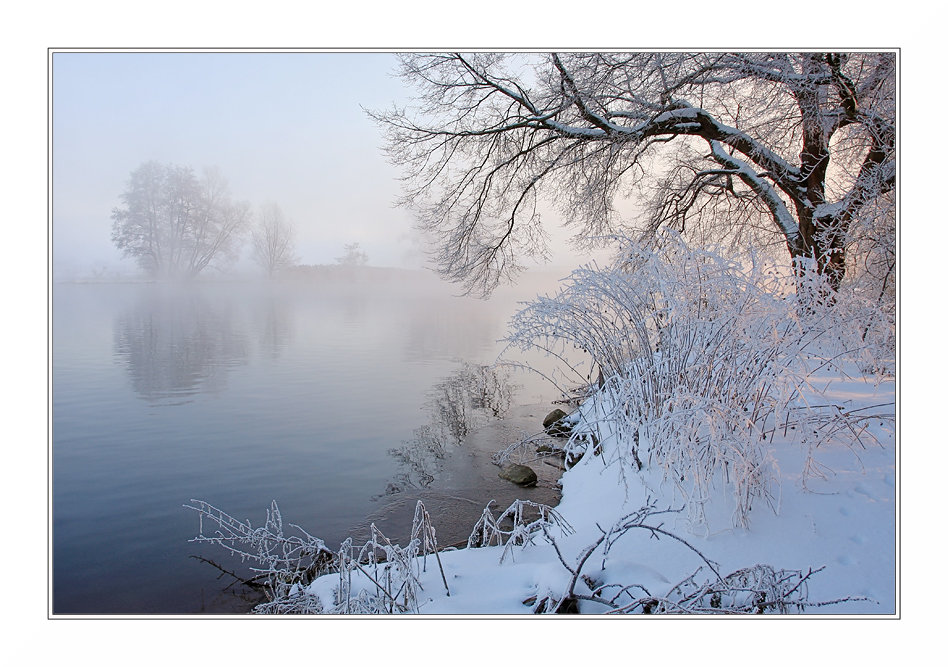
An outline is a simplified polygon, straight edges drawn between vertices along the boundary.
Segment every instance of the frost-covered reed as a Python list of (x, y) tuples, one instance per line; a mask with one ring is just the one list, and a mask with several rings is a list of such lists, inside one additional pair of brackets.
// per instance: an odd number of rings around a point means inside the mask
[(616, 261), (604, 268), (593, 265), (574, 271), (558, 294), (540, 297), (515, 315), (507, 341), (512, 348), (541, 350), (564, 359), (570, 348), (587, 352), (592, 362), (584, 380), (590, 381), (598, 368), (598, 386), (580, 408), (580, 418), (566, 450), (575, 456), (603, 442), (605, 463), (618, 463), (626, 476), (646, 466), (659, 466), (687, 504), (690, 520), (696, 528), (706, 524), (705, 507), (717, 489), (728, 489), (735, 526), (746, 527), (754, 500), (778, 501), (777, 474), (766, 443), (777, 425), (812, 414), (794, 410), (811, 367), (855, 357), (864, 368), (880, 368), (880, 353), (885, 354), (888, 330), (866, 302), (826, 290), (816, 273), (800, 262), (795, 272), (757, 255), (729, 257), (713, 248), (690, 248), (681, 238), (670, 234), (657, 249), (628, 241)]

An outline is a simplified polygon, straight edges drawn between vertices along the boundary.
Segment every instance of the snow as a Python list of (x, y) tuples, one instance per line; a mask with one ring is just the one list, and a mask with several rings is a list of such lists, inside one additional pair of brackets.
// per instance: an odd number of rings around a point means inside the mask
[[(779, 471), (780, 488), (772, 508), (758, 499), (751, 512), (747, 530), (733, 527), (727, 485), (721, 484), (707, 506), (707, 526), (691, 525), (685, 512), (652, 515), (644, 521), (689, 543), (695, 551), (671, 537), (644, 529), (630, 530), (613, 544), (605, 558), (600, 544), (581, 570), (598, 584), (637, 585), (660, 597), (704, 564), (701, 555), (715, 563), (722, 576), (757, 563), (805, 573), (822, 568), (807, 580), (808, 603), (815, 604), (848, 598), (867, 598), (803, 609), (808, 614), (894, 617), (898, 612), (896, 517), (897, 501), (897, 446), (891, 420), (872, 419), (856, 445), (822, 443), (812, 455), (824, 477), (803, 477), (809, 449), (793, 429), (779, 430), (768, 444)], [(563, 596), (571, 576), (551, 543), (540, 534), (524, 547), (514, 547), (502, 563), (502, 545), (441, 552), (440, 559), (451, 594), (446, 593), (437, 562), (429, 555), (419, 579), (419, 612), (425, 616), (532, 614), (537, 599)], [(562, 476), (563, 496), (557, 510), (576, 531), (568, 536), (549, 530), (566, 564), (574, 568), (581, 553), (622, 517), (653, 501), (657, 510), (681, 508), (683, 501), (675, 486), (649, 467), (622, 482), (619, 465), (607, 465), (610, 443), (603, 443), (603, 455), (588, 454)], [(894, 404), (894, 381), (860, 378), (856, 372), (833, 376), (825, 371), (812, 385), (850, 411), (859, 408), (892, 414)], [(338, 574), (316, 579), (307, 592), (319, 596), (324, 608), (331, 608)], [(604, 613), (610, 608), (594, 601), (579, 600), (580, 613)], [(707, 567), (696, 579), (714, 578)], [(580, 583), (576, 593), (590, 592)]]
[(835, 203), (824, 202), (816, 207), (813, 213), (814, 219), (837, 215), (843, 210), (843, 202), (833, 202)]

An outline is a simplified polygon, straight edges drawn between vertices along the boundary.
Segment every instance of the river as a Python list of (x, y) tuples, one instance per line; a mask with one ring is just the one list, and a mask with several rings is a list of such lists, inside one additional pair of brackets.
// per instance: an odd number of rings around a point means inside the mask
[[(219, 549), (188, 542), (198, 534), (198, 513), (184, 507), (192, 498), (206, 501), (239, 519), (261, 526), (272, 501), (277, 501), (285, 522), (296, 523), (334, 548), (349, 535), (358, 538), (373, 522), (395, 541), (404, 541), (415, 501), (425, 501), (444, 544), (462, 539), (488, 499), (502, 505), (517, 497), (555, 503), (555, 469), (545, 470), (537, 489), (520, 489), (497, 478), (488, 454), (538, 426), (560, 393), (538, 375), (489, 367), (499, 358), (508, 320), (520, 301), (557, 287), (552, 274), (498, 293), (488, 301), (453, 296), (452, 288), (411, 272), (377, 271), (367, 278), (309, 282), (201, 282), (186, 287), (149, 283), (105, 284), (56, 284), (53, 288), (52, 383), (53, 614), (155, 614), (238, 613), (253, 602), (232, 580), (196, 555), (234, 571), (248, 566)], [(549, 360), (536, 356), (512, 358), (550, 369)]]

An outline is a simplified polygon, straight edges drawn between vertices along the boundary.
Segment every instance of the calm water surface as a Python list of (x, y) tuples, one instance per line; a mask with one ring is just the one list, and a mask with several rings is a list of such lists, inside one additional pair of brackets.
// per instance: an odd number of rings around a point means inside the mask
[(374, 283), (294, 284), (202, 283), (186, 289), (154, 284), (55, 284), (53, 291), (53, 612), (57, 614), (226, 613), (246, 609), (247, 602), (225, 588), (232, 580), (192, 556), (211, 557), (231, 569), (240, 561), (188, 542), (198, 531), (198, 514), (182, 506), (192, 498), (204, 500), (255, 526), (263, 525), (272, 499), (278, 502), (285, 521), (298, 524), (334, 548), (358, 525), (424, 488), (451, 485), (451, 457), (431, 456), (432, 448), (456, 447), (467, 431), (502, 415), (511, 405), (551, 401), (558, 393), (533, 374), (511, 375), (515, 388), (482, 366), (496, 361), (508, 318), (537, 289), (503, 293), (487, 302), (457, 298), (444, 286), (392, 274), (395, 279)]

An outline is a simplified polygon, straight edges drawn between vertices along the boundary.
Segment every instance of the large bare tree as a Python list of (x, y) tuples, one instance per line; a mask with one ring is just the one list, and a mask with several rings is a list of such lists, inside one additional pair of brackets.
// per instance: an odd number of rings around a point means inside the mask
[(125, 207), (112, 209), (112, 240), (125, 256), (135, 258), (141, 268), (156, 277), (192, 279), (209, 266), (223, 269), (236, 258), (251, 216), (249, 202), (232, 202), (227, 183), (216, 168), (207, 168), (199, 180), (191, 168), (162, 164), (151, 161), (142, 164), (132, 173), (125, 190), (120, 197)]
[[(846, 252), (858, 247), (859, 236), (892, 238), (882, 229), (894, 228), (896, 53), (575, 53), (535, 55), (483, 53), (413, 54), (401, 56), (401, 75), (418, 92), (413, 107), (369, 113), (382, 127), (390, 159), (404, 170), (405, 204), (416, 210), (421, 228), (438, 239), (435, 255), (442, 277), (465, 284), (469, 291), (487, 293), (520, 270), (521, 257), (546, 253), (546, 238), (537, 207), (543, 197), (559, 205), (579, 244), (593, 244), (610, 234), (654, 233), (667, 225), (693, 237), (779, 245), (793, 258), (812, 258), (834, 289), (840, 285), (851, 261)], [(642, 219), (631, 224), (616, 213), (617, 198), (636, 192), (648, 206)]]
[(281, 270), (295, 265), (299, 260), (295, 252), (296, 229), (293, 221), (286, 218), (278, 204), (268, 201), (260, 207), (256, 225), (252, 232), (252, 248), (254, 261), (264, 269), (270, 277)]

